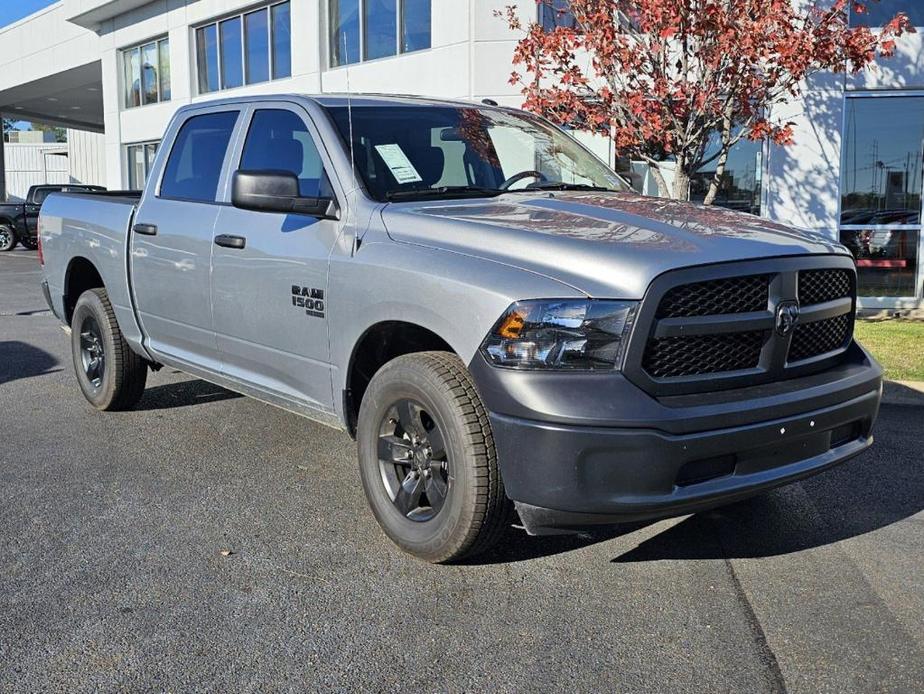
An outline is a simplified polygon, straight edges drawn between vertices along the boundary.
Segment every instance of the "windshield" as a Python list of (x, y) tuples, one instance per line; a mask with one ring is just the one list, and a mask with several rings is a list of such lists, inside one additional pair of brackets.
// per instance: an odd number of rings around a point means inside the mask
[[(383, 104), (353, 106), (352, 125), (355, 165), (371, 196), (379, 201), (497, 195), (506, 190), (564, 189), (627, 190), (626, 184), (602, 162), (561, 131), (530, 115), (477, 107), (427, 106)], [(350, 126), (347, 106), (326, 107), (345, 144), (349, 142)]]

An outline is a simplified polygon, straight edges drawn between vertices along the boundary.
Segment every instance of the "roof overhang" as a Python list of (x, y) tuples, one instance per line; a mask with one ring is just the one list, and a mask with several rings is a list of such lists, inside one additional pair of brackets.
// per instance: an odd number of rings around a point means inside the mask
[(104, 124), (101, 62), (97, 61), (86, 65), (62, 71), (27, 83), (14, 86), (0, 91), (0, 110), (4, 117), (38, 122), (47, 125), (99, 132), (104, 132)]
[(65, 8), (65, 18), (70, 22), (85, 28), (95, 31), (99, 29), (101, 24), (105, 21), (150, 3), (153, 0), (64, 0)]

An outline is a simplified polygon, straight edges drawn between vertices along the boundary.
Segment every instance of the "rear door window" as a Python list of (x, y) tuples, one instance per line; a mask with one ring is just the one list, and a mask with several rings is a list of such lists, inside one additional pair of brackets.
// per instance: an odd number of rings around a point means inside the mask
[(298, 178), (300, 195), (304, 197), (331, 196), (330, 185), (326, 178), (321, 158), (305, 122), (292, 111), (280, 109), (257, 110), (253, 116), (243, 150), (240, 166), (241, 170), (279, 170), (292, 172)]
[(167, 162), (160, 190), (160, 197), (173, 198), (213, 203), (216, 199), (224, 160), (238, 116), (237, 110), (229, 112), (211, 113), (192, 117), (185, 122), (178, 133)]

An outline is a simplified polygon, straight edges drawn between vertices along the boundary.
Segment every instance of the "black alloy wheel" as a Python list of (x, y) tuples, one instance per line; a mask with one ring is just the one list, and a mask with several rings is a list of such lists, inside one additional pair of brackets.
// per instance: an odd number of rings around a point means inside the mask
[(401, 399), (389, 408), (379, 427), (378, 455), (382, 481), (394, 505), (402, 515), (415, 522), (427, 522), (440, 513), (452, 489), (453, 479), (443, 434), (437, 422), (421, 403), (411, 399)]

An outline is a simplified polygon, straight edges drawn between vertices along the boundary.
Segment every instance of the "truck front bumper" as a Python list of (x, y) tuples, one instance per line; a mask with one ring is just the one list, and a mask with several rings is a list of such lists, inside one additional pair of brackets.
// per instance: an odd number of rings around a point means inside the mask
[(872, 429), (880, 407), (882, 370), (859, 346), (853, 345), (844, 364), (821, 374), (735, 391), (654, 399), (618, 375), (545, 374), (507, 371), (473, 362), (473, 376), (488, 409), (507, 495), (515, 501), (525, 527), (533, 534), (575, 531), (589, 526), (680, 515), (728, 503), (816, 474), (864, 451), (872, 442)]

